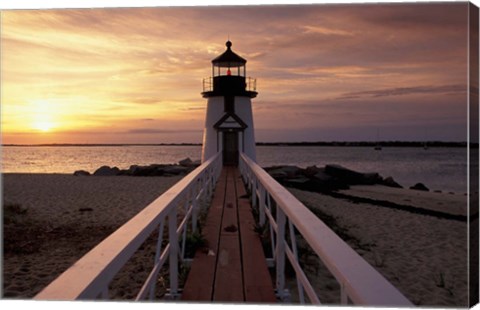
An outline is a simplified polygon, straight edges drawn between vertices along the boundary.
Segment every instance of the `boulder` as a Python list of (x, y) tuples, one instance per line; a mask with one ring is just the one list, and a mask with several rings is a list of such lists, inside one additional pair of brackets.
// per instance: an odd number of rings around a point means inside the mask
[(189, 169), (186, 167), (181, 166), (177, 165), (169, 165), (171, 166), (166, 166), (162, 168), (163, 174), (177, 175), (181, 174), (185, 174), (189, 172)]
[(309, 178), (301, 176), (302, 177), (288, 179), (284, 182), (286, 186), (290, 186), (298, 188), (301, 188), (307, 184), (310, 180)]
[(309, 166), (305, 169), (304, 174), (308, 177), (312, 177), (319, 172), (324, 172), (324, 169), (322, 168), (320, 168), (314, 165), (315, 166)]
[(338, 165), (326, 165), (325, 168), (325, 173), (338, 179), (344, 183), (351, 185), (358, 184), (363, 184), (363, 174), (346, 168), (342, 166)]
[(88, 176), (91, 174), (87, 171), (83, 170), (78, 170), (74, 172), (73, 175), (76, 176)]
[(131, 175), (135, 175), (135, 173), (139, 170), (140, 166), (136, 165), (131, 165), (128, 170), (128, 174)]
[(390, 187), (399, 188), (403, 188), (402, 186), (395, 181), (394, 180), (390, 175), (389, 177), (385, 178), (380, 184)]
[(115, 167), (112, 168), (108, 166), (103, 166), (99, 168), (94, 172), (95, 177), (96, 176), (114, 176), (119, 174), (119, 168)]
[(276, 179), (280, 179), (289, 178), (289, 179), (296, 178), (300, 176), (303, 176), (303, 169), (300, 168), (295, 166), (275, 166), (266, 168), (265, 169), (272, 177)]
[(193, 163), (193, 162), (190, 158), (186, 158), (184, 159), (179, 161), (178, 163), (180, 166), (187, 167), (191, 167)]
[(347, 189), (349, 188), (348, 184), (339, 179), (328, 174), (323, 171), (318, 171), (311, 179), (312, 181), (318, 191), (328, 191), (342, 189)]
[(276, 169), (268, 171), (267, 171), (270, 175), (273, 178), (277, 180), (282, 180), (286, 178), (287, 177), (287, 173), (281, 169)]
[(321, 183), (325, 183), (329, 182), (333, 180), (333, 177), (331, 175), (327, 174), (323, 171), (318, 171), (312, 178), (317, 181)]
[(424, 191), (429, 191), (429, 190), (425, 185), (421, 183), (419, 183), (415, 184), (416, 185), (410, 187), (410, 189)]
[(136, 176), (161, 176), (165, 173), (163, 169), (167, 166), (163, 165), (151, 164), (153, 165), (145, 166), (140, 166), (134, 167), (133, 171), (133, 175)]
[(368, 185), (381, 184), (383, 180), (383, 178), (377, 173), (362, 173), (362, 184), (364, 185)]

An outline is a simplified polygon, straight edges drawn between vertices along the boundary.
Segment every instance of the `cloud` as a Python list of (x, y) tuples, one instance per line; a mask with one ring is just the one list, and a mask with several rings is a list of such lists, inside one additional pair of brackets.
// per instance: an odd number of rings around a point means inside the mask
[(177, 130), (159, 129), (145, 128), (141, 128), (139, 129), (132, 129), (125, 132), (125, 133), (130, 134), (169, 134), (188, 133), (193, 133), (200, 132), (203, 130)]
[(304, 26), (301, 28), (305, 29), (305, 33), (313, 33), (325, 35), (330, 36), (330, 35), (345, 36), (352, 36), (355, 34), (352, 32), (339, 29), (334, 29), (325, 27), (317, 26), (312, 26), (306, 25), (308, 26)]
[(456, 85), (429, 86), (405, 87), (363, 91), (346, 93), (337, 99), (353, 99), (369, 97), (372, 98), (382, 97), (397, 96), (409, 95), (418, 94), (440, 94), (459, 93), (463, 93), (467, 90), (465, 85), (456, 84)]
[[(455, 110), (465, 103), (467, 52), (466, 35), (467, 3), (431, 3), (433, 4), (289, 5), (284, 6), (190, 7), (8, 11), (2, 13), (2, 109), (8, 118), (8, 130), (19, 131), (21, 126), (30, 126), (25, 120), (36, 117), (27, 105), (37, 100), (56, 103), (50, 106), (52, 113), (72, 126), (66, 129), (87, 128), (111, 128), (114, 133), (126, 133), (125, 128), (133, 128), (131, 136), (139, 140), (149, 138), (147, 133), (174, 136), (173, 132), (184, 132), (180, 138), (196, 139), (200, 134), (190, 129), (195, 123), (201, 131), (205, 107), (201, 96), (202, 78), (211, 75), (211, 60), (224, 51), (228, 33), (233, 43), (233, 50), (247, 59), (247, 74), (257, 78), (258, 97), (253, 100), (254, 118), (262, 126), (295, 128), (307, 124), (312, 128), (319, 122), (336, 126), (381, 122), (385, 120), (408, 123), (413, 117), (426, 118), (433, 113), (436, 119), (446, 121), (451, 115), (457, 124), (463, 115)], [(169, 130), (145, 128), (139, 122), (156, 119), (155, 125)], [(457, 132), (464, 128), (458, 125)]]

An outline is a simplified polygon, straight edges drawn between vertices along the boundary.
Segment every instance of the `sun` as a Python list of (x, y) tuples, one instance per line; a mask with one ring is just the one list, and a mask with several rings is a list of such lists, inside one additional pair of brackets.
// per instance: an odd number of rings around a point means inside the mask
[(43, 99), (44, 100), (36, 100), (32, 102), (31, 126), (34, 130), (45, 133), (51, 131), (55, 126), (53, 112), (54, 114), (55, 109), (52, 101)]
[(42, 132), (49, 132), (54, 126), (52, 122), (48, 121), (38, 121), (33, 124), (34, 129), (38, 130)]

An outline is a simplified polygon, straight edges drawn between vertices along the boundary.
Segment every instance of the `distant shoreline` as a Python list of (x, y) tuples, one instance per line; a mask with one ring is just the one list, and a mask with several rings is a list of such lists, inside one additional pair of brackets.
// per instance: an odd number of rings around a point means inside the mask
[[(257, 142), (255, 146), (315, 146), (356, 147), (374, 147), (380, 145), (383, 147), (460, 147), (467, 147), (468, 143), (464, 141), (460, 142), (427, 141), (426, 142), (404, 141), (385, 141), (375, 142), (363, 141), (353, 142), (340, 141), (336, 142)], [(124, 147), (133, 146), (201, 146), (201, 143), (157, 143), (135, 144), (79, 144), (57, 143), (50, 144), (2, 144), (3, 147), (84, 147), (113, 147), (126, 146)], [(474, 148), (478, 148), (478, 143), (471, 143), (470, 146)]]

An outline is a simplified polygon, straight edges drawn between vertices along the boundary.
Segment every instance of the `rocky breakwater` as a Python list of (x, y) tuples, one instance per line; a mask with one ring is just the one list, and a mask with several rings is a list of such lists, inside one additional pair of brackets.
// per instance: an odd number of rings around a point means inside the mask
[(139, 165), (132, 165), (127, 169), (119, 169), (118, 167), (102, 166), (97, 169), (91, 174), (90, 172), (83, 170), (78, 170), (74, 172), (75, 176), (128, 176), (170, 176), (185, 175), (191, 172), (201, 164), (199, 160), (193, 161), (189, 158), (187, 158), (180, 161), (176, 164), (153, 164), (145, 166)]
[(296, 166), (276, 166), (264, 168), (274, 179), (285, 186), (292, 187), (304, 190), (320, 192), (329, 192), (344, 189), (349, 189), (351, 185), (381, 185), (399, 188), (404, 188), (391, 177), (384, 178), (377, 173), (365, 173), (359, 172), (334, 164), (323, 167), (311, 166), (304, 169)]

